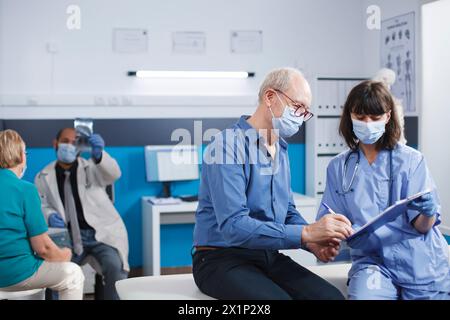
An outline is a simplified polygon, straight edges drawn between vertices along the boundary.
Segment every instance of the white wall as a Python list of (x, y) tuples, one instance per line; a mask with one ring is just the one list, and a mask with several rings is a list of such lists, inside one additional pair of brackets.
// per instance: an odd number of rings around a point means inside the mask
[[(420, 83), (420, 79), (422, 78), (421, 49), (421, 44), (422, 40), (421, 33), (421, 8), (423, 4), (434, 2), (438, 0), (364, 0), (364, 10), (371, 5), (376, 5), (380, 7), (381, 13), (381, 19), (384, 20), (411, 12), (415, 12), (415, 36), (416, 58), (415, 68), (416, 72), (416, 98), (418, 109), (422, 108), (421, 104), (422, 98), (422, 93)], [(363, 35), (364, 58), (363, 59), (364, 71), (367, 75), (372, 76), (381, 68), (380, 53), (381, 49), (380, 42), (380, 30), (370, 30), (366, 28)], [(418, 149), (421, 149), (420, 144)]]
[[(447, 139), (450, 135), (448, 123), (450, 119), (448, 104), (450, 97), (448, 93), (448, 82), (447, 78), (450, 73), (449, 57), (450, 53), (449, 45), (450, 41), (450, 24), (448, 20), (450, 11), (444, 10), (450, 0), (364, 0), (364, 10), (370, 5), (378, 5), (381, 10), (382, 20), (390, 18), (413, 11), (415, 12), (416, 48), (416, 63), (417, 81), (416, 86), (417, 92), (416, 99), (419, 109), (419, 148), (425, 155), (431, 172), (437, 184), (443, 208), (450, 208), (450, 185), (449, 181), (450, 173), (450, 148), (440, 146), (449, 145)], [(364, 55), (363, 61), (365, 73), (372, 76), (380, 67), (380, 31), (365, 29), (363, 37)], [(450, 213), (444, 213), (444, 219), (442, 229), (446, 234), (450, 234)], [(439, 41), (435, 38), (446, 39), (445, 41)], [(422, 13), (422, 5), (426, 8)], [(424, 29), (421, 34), (421, 25)]]
[[(81, 116), (107, 117), (236, 116), (244, 112), (251, 112), (256, 101), (255, 94), (263, 75), (272, 68), (286, 65), (300, 67), (307, 75), (363, 76), (363, 48), (360, 44), (365, 27), (365, 14), (360, 0), (281, 0), (276, 2), (269, 0), (188, 0), (157, 1), (141, 0), (57, 0), (0, 0), (2, 28), (0, 42), (0, 82), (4, 105), (0, 110), (0, 118), (55, 118)], [(126, 77), (126, 71), (137, 69), (246, 70), (256, 72), (257, 78), (248, 80), (186, 81), (138, 79)], [(112, 52), (112, 31), (114, 27), (145, 28), (149, 30), (150, 51), (146, 54), (118, 54)], [(171, 35), (172, 31), (205, 31), (207, 36), (207, 53), (200, 56), (171, 54)], [(230, 30), (255, 30), (264, 31), (263, 53), (259, 55), (230, 55)], [(69, 4), (78, 4), (81, 9), (81, 30), (71, 31), (66, 28), (66, 9)], [(95, 97), (102, 97), (106, 101), (123, 107), (105, 106), (92, 107)], [(46, 43), (50, 41), (56, 43), (60, 51), (53, 55), (46, 52)], [(66, 108), (45, 107), (56, 104), (73, 106)], [(151, 99), (135, 98), (142, 95), (157, 96)], [(15, 106), (24, 104), (29, 106), (25, 108)], [(129, 104), (147, 104), (138, 107)]]
[[(420, 49), (420, 7), (423, 0), (364, 0), (364, 13), (369, 5), (376, 5), (380, 7), (381, 12), (381, 20), (385, 20), (400, 15), (415, 11), (415, 26), (416, 36), (415, 40), (417, 57), (416, 62), (417, 78), (420, 79)], [(380, 53), (381, 49), (380, 44), (381, 35), (379, 30), (371, 30), (364, 28), (363, 39), (364, 57), (363, 61), (364, 67), (364, 71), (369, 75), (373, 75), (381, 68)]]
[[(424, 0), (364, 0), (366, 9), (370, 5), (376, 5), (380, 7), (381, 12), (381, 20), (384, 20), (411, 12), (415, 12), (415, 39), (416, 57), (414, 69), (416, 73), (415, 77), (416, 81), (416, 88), (415, 92), (416, 96), (416, 105), (420, 110), (421, 93), (419, 80), (421, 79), (422, 73), (420, 45), (421, 41), (420, 32), (420, 25), (421, 21), (420, 12), (420, 7)], [(367, 75), (371, 77), (381, 68), (381, 34), (380, 30), (370, 30), (366, 28), (363, 35), (364, 55), (364, 69)]]
[(449, 106), (450, 96), (448, 77), (450, 73), (450, 23), (449, 19), (450, 13), (450, 0), (441, 0), (423, 6), (422, 17), (423, 26), (422, 30), (423, 48), (422, 54), (423, 58), (423, 111), (421, 115), (421, 123), (420, 138), (423, 151), (438, 188), (443, 208), (443, 218), (442, 229), (445, 233), (450, 234), (450, 152), (449, 144), (450, 130), (450, 110)]

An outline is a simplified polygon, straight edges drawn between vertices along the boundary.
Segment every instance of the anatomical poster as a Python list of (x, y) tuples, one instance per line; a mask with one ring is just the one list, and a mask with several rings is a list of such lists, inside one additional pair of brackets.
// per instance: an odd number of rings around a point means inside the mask
[(391, 89), (392, 94), (397, 98), (401, 100), (404, 109), (405, 115), (417, 115), (416, 95), (415, 46), (415, 32), (414, 27), (415, 17), (414, 12), (405, 14), (382, 21), (381, 28), (381, 63), (382, 67), (394, 70), (396, 74), (396, 80)]

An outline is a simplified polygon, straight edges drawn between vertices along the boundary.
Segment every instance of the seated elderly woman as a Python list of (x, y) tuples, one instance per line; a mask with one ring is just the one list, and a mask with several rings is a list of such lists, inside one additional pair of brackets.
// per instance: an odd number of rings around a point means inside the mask
[(0, 269), (0, 291), (21, 291), (42, 288), (50, 288), (59, 292), (60, 300), (82, 300), (84, 277), (79, 266), (71, 262), (71, 250), (66, 248), (60, 249), (48, 236), (48, 228), (42, 213), (40, 199), (36, 187), (32, 184), (21, 180), (26, 168), (26, 155), (24, 142), (18, 133), (12, 130), (0, 131)]

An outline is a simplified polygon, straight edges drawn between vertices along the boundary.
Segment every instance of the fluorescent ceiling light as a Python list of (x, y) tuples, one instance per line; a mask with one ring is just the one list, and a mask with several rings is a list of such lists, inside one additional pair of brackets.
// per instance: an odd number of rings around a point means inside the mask
[(216, 78), (241, 79), (245, 79), (250, 77), (254, 77), (255, 74), (253, 72), (235, 71), (237, 72), (225, 71), (160, 71), (142, 70), (137, 71), (129, 71), (128, 74), (130, 76), (135, 76), (139, 78)]

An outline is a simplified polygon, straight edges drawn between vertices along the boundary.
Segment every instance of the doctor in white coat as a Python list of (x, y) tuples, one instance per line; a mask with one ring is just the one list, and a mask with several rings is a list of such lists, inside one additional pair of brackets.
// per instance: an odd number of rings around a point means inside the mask
[(59, 228), (68, 228), (73, 244), (73, 257), (72, 261), (80, 264), (87, 256), (92, 256), (100, 266), (104, 280), (104, 299), (118, 299), (117, 293), (115, 289), (115, 282), (127, 278), (129, 270), (128, 259), (128, 238), (125, 226), (119, 214), (106, 193), (105, 187), (112, 184), (122, 175), (117, 163), (104, 149), (104, 141), (100, 135), (94, 134), (88, 139), (92, 149), (92, 158), (87, 160), (79, 156), (79, 151), (76, 145), (76, 131), (72, 128), (66, 128), (59, 131), (53, 144), (57, 154), (57, 160), (49, 164), (34, 179), (42, 201), (42, 209), (49, 226)]

